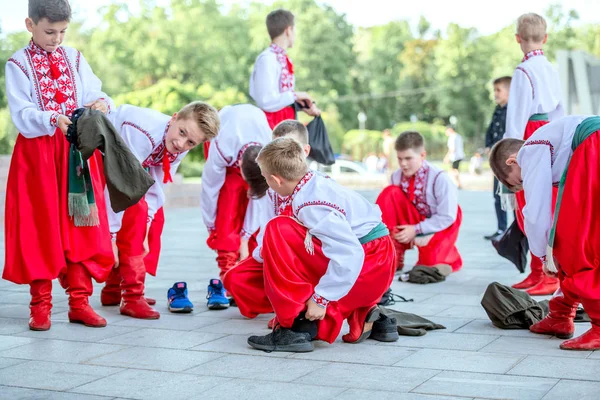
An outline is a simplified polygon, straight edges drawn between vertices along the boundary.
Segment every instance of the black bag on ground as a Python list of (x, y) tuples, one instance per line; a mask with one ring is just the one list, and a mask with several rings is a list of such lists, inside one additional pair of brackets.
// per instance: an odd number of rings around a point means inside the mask
[(534, 300), (527, 293), (501, 284), (497, 282), (493, 282), (488, 286), (484, 295), (481, 301), (481, 305), (485, 310), (493, 324), (502, 329), (527, 329), (532, 325), (542, 320), (547, 312), (538, 302)]
[(309, 157), (319, 163), (325, 165), (331, 165), (335, 163), (335, 157), (330, 143), (325, 125), (321, 117), (317, 115), (307, 126), (309, 137), (309, 143), (311, 147)]
[(516, 220), (515, 220), (504, 234), (499, 240), (493, 240), (492, 243), (499, 255), (507, 259), (513, 263), (521, 273), (524, 273), (527, 263), (527, 254), (529, 250), (528, 242), (526, 237), (520, 229)]

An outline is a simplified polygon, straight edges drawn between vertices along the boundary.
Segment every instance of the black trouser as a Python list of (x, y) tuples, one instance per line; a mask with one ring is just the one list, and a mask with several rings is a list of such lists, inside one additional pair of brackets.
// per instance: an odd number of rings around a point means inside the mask
[(493, 189), (495, 204), (495, 208), (498, 224), (498, 230), (505, 231), (507, 228), (507, 215), (506, 211), (502, 210), (501, 204), (501, 200), (500, 195), (496, 192), (498, 192), (498, 185), (500, 184), (497, 178), (494, 177), (494, 189)]

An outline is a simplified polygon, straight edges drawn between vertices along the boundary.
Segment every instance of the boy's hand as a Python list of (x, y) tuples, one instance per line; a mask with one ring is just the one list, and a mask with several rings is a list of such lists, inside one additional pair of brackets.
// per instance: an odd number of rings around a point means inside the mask
[(242, 238), (241, 241), (239, 250), (240, 256), (240, 261), (244, 260), (245, 259), (249, 256), (249, 252), (248, 239)]
[(84, 105), (84, 107), (87, 107), (92, 109), (93, 110), (98, 110), (105, 114), (109, 111), (108, 110), (107, 102), (103, 100), (99, 99)]
[(58, 119), (58, 127), (65, 135), (67, 134), (68, 126), (72, 124), (71, 120), (67, 117), (63, 115), (60, 115)]
[(324, 308), (316, 304), (311, 298), (306, 302), (307, 308), (305, 315), (305, 317), (311, 321), (319, 320), (323, 320), (326, 314), (326, 308)]
[(118, 268), (119, 264), (119, 252), (116, 241), (113, 240), (112, 242), (112, 246), (114, 257), (114, 262), (115, 260), (114, 267), (114, 268)]
[(315, 103), (313, 103), (311, 107), (303, 110), (306, 114), (310, 116), (315, 117), (319, 116), (321, 114), (321, 110), (317, 107)]
[(307, 109), (312, 107), (312, 99), (308, 93), (304, 92), (295, 92), (296, 96), (296, 100), (300, 103)]
[(143, 255), (144, 257), (148, 255), (149, 253), (149, 232), (151, 225), (152, 224), (147, 224), (147, 229), (145, 237), (143, 244)]
[(399, 225), (401, 226), (397, 226), (398, 232), (399, 233), (395, 234), (394, 238), (401, 243), (409, 243), (415, 239), (416, 235), (416, 231), (414, 226), (412, 225)]

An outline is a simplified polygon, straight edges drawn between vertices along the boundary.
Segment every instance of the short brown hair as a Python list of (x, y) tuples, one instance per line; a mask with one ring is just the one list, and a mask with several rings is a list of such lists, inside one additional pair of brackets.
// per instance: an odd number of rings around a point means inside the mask
[(257, 157), (257, 161), (263, 173), (277, 175), (289, 181), (300, 179), (307, 173), (308, 169), (306, 162), (306, 157), (303, 149), (300, 143), (296, 140), (290, 137), (284, 137), (276, 139), (264, 146)]
[(517, 22), (517, 33), (525, 42), (539, 43), (543, 41), (546, 34), (547, 25), (545, 19), (541, 16), (537, 14), (533, 13), (528, 13), (520, 16)]
[(504, 76), (497, 78), (493, 81), (493, 85), (495, 86), (498, 85), (502, 85), (509, 88), (512, 80), (511, 76)]
[(296, 120), (284, 120), (275, 127), (273, 131), (273, 137), (274, 139), (282, 137), (291, 137), (295, 139), (299, 142), (304, 146), (309, 144), (308, 130), (305, 125), (300, 122)]
[(492, 170), (497, 179), (505, 186), (513, 191), (513, 189), (507, 181), (508, 176), (512, 169), (512, 166), (506, 164), (507, 159), (513, 154), (516, 154), (522, 147), (525, 141), (519, 139), (507, 138), (501, 140), (494, 145), (489, 156), (489, 163)]
[(272, 40), (283, 34), (286, 29), (291, 26), (294, 26), (295, 22), (295, 18), (293, 13), (287, 10), (283, 9), (277, 9), (277, 10), (270, 12), (266, 18), (266, 24), (269, 35)]
[(207, 103), (200, 101), (195, 101), (184, 106), (177, 114), (177, 120), (186, 119), (193, 119), (205, 135), (205, 141), (209, 141), (215, 138), (218, 134), (220, 126), (220, 121), (218, 113), (216, 109)]
[(51, 23), (67, 21), (70, 21), (72, 14), (70, 5), (68, 0), (29, 0), (28, 7), (28, 15), (36, 25), (41, 19), (46, 18)]
[(249, 187), (248, 192), (248, 197), (257, 199), (263, 197), (269, 187), (264, 177), (262, 176), (261, 171), (256, 159), (263, 146), (258, 145), (253, 146), (249, 146), (242, 156), (241, 169), (243, 176)]
[(415, 131), (405, 131), (400, 134), (396, 140), (395, 145), (395, 151), (403, 151), (411, 149), (418, 150), (424, 147), (424, 140), (423, 136), (419, 133)]

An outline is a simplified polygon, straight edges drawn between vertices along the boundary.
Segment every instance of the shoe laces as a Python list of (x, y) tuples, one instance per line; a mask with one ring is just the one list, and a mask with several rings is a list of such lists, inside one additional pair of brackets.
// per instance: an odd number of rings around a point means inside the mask
[(184, 299), (187, 297), (183, 289), (175, 289), (174, 293), (170, 296), (170, 299), (173, 300), (180, 299)]
[(388, 305), (395, 305), (397, 301), (398, 302), (414, 302), (414, 299), (408, 299), (400, 295), (393, 293), (389, 293), (389, 298), (387, 306)]

